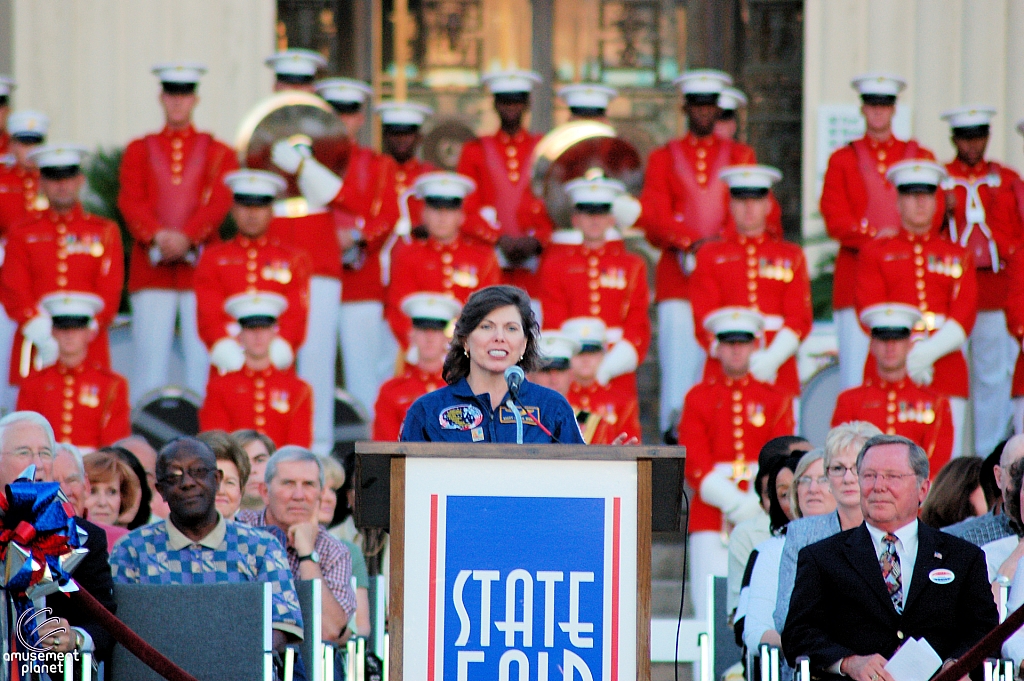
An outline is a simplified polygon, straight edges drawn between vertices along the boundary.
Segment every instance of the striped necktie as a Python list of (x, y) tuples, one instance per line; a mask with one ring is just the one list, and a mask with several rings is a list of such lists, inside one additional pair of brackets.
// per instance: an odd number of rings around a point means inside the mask
[(903, 611), (903, 589), (901, 575), (901, 565), (899, 556), (896, 550), (897, 537), (890, 533), (883, 536), (883, 550), (879, 560), (882, 571), (882, 575), (895, 610), (900, 615)]

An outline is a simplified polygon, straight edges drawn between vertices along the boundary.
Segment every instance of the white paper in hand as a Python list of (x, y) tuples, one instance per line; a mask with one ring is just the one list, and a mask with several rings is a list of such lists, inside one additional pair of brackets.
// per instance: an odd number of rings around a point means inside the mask
[(922, 638), (918, 639), (911, 638), (901, 647), (885, 665), (885, 670), (897, 681), (928, 681), (941, 666), (942, 660), (926, 640)]

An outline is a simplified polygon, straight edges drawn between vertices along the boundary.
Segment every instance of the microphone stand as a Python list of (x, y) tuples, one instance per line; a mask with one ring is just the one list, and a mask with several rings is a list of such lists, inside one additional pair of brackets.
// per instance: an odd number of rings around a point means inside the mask
[(516, 424), (516, 444), (523, 444), (523, 440), (524, 422), (518, 406), (514, 403), (510, 392), (510, 396), (505, 405), (512, 411)]

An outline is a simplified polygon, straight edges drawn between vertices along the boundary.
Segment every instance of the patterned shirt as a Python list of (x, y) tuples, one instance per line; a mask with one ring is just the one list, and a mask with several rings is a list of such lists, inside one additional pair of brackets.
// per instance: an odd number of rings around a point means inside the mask
[(1004, 512), (997, 515), (990, 511), (984, 515), (970, 518), (942, 529), (942, 531), (965, 540), (980, 547), (995, 540), (1016, 535), (1010, 524), (1009, 518)]
[[(318, 531), (314, 546), (315, 551), (319, 554), (319, 564), (324, 583), (350, 619), (356, 611), (356, 600), (352, 584), (352, 560), (349, 551), (340, 541), (329, 534), (323, 526), (318, 526)], [(268, 524), (266, 520), (266, 511), (253, 511), (241, 510), (236, 515), (236, 521), (256, 527), (276, 537), (286, 549), (288, 562), (295, 578), (299, 578), (300, 564), (298, 554), (287, 542), (285, 532), (276, 526)]]
[(226, 521), (220, 516), (217, 526), (205, 537), (197, 542), (187, 537), (168, 520), (140, 527), (122, 538), (113, 548), (110, 561), (114, 582), (120, 584), (203, 584), (236, 583), (259, 581), (272, 584), (273, 628), (303, 638), (303, 623), (298, 599), (285, 553), (279, 541), (269, 534), (240, 523)]

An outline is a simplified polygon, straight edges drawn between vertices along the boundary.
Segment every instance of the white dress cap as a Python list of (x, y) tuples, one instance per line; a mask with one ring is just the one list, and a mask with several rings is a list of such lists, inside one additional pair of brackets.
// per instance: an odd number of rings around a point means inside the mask
[(581, 351), (581, 344), (575, 339), (564, 333), (554, 330), (547, 330), (541, 332), (538, 344), (538, 350), (542, 359), (549, 360), (561, 359), (569, 360)]
[(104, 307), (104, 300), (99, 296), (88, 292), (68, 291), (44, 295), (40, 301), (42, 308), (53, 317), (67, 316), (78, 317), (95, 317)]
[(565, 321), (561, 328), (561, 332), (581, 345), (592, 347), (603, 347), (607, 339), (607, 326), (602, 319), (595, 317), (575, 317)]
[(415, 182), (413, 188), (415, 195), (421, 200), (429, 197), (443, 199), (463, 199), (476, 189), (476, 184), (471, 178), (452, 172), (438, 171), (424, 174), (418, 177)]
[(772, 185), (782, 179), (782, 173), (776, 168), (765, 165), (739, 165), (737, 166), (728, 166), (720, 171), (719, 176), (731, 189), (770, 189)]
[(888, 302), (869, 306), (860, 313), (860, 320), (867, 329), (883, 328), (899, 328), (912, 329), (924, 318), (916, 307), (900, 303)]
[(748, 99), (744, 93), (735, 87), (725, 87), (719, 96), (718, 105), (722, 110), (736, 111), (739, 107), (748, 105)]
[(433, 320), (447, 324), (460, 315), (462, 306), (460, 302), (451, 296), (437, 293), (421, 292), (408, 295), (402, 299), (400, 306), (401, 312), (411, 319)]
[(278, 293), (258, 291), (233, 295), (224, 302), (224, 310), (237, 321), (248, 317), (270, 317), (277, 319), (288, 308), (288, 302), (286, 298)]
[(543, 82), (541, 76), (535, 72), (526, 70), (507, 70), (492, 72), (484, 75), (482, 81), (492, 94), (531, 92), (534, 86)]
[(683, 95), (721, 95), (725, 88), (732, 85), (733, 81), (730, 75), (722, 71), (710, 69), (688, 70), (674, 80), (673, 84), (679, 87)]
[(881, 72), (871, 72), (857, 76), (851, 80), (851, 85), (861, 95), (889, 96), (896, 97), (906, 86), (906, 81), (894, 74)]
[(413, 102), (386, 101), (377, 105), (375, 109), (380, 116), (383, 125), (398, 126), (422, 126), (426, 119), (434, 113), (433, 109), (427, 106)]
[(346, 78), (331, 78), (318, 81), (314, 84), (315, 91), (324, 101), (351, 104), (362, 104), (373, 95), (373, 88), (363, 81)]
[(274, 69), (276, 75), (299, 77), (313, 77), (319, 68), (327, 67), (327, 60), (319, 53), (311, 50), (294, 48), (278, 52), (266, 59), (264, 63)]
[(962, 128), (989, 125), (992, 119), (996, 114), (996, 108), (982, 105), (969, 105), (945, 111), (939, 117), (948, 122), (951, 128)]
[(171, 83), (192, 84), (198, 83), (201, 78), (208, 70), (204, 64), (193, 62), (182, 61), (180, 62), (167, 62), (154, 65), (151, 70), (154, 75), (156, 75), (161, 82)]
[(0, 96), (7, 96), (11, 94), (16, 87), (16, 81), (8, 75), (0, 75)]
[(28, 158), (39, 168), (52, 168), (76, 166), (80, 166), (88, 152), (87, 148), (81, 145), (73, 144), (49, 144), (29, 151)]
[(602, 177), (592, 179), (580, 178), (566, 183), (564, 189), (569, 195), (574, 205), (581, 204), (612, 204), (615, 199), (626, 192), (626, 186), (618, 180)]
[(944, 167), (932, 161), (920, 159), (912, 159), (899, 162), (891, 166), (887, 172), (886, 177), (891, 183), (897, 187), (908, 185), (928, 185), (939, 186), (942, 180), (946, 178), (947, 173)]
[(234, 195), (270, 197), (275, 197), (286, 189), (287, 185), (286, 181), (278, 175), (267, 171), (246, 169), (242, 169), (228, 174), (224, 177), (224, 181), (231, 189)]
[(713, 335), (733, 333), (747, 333), (756, 336), (760, 335), (764, 327), (765, 319), (763, 315), (749, 308), (734, 306), (720, 308), (708, 314), (703, 321), (703, 327)]
[(582, 83), (563, 86), (556, 92), (570, 108), (600, 109), (606, 110), (610, 102), (618, 96), (618, 91), (613, 88), (597, 84)]
[(12, 137), (27, 136), (45, 137), (48, 132), (49, 122), (48, 116), (41, 112), (29, 110), (19, 110), (10, 114), (7, 121), (7, 128), (8, 132)]

